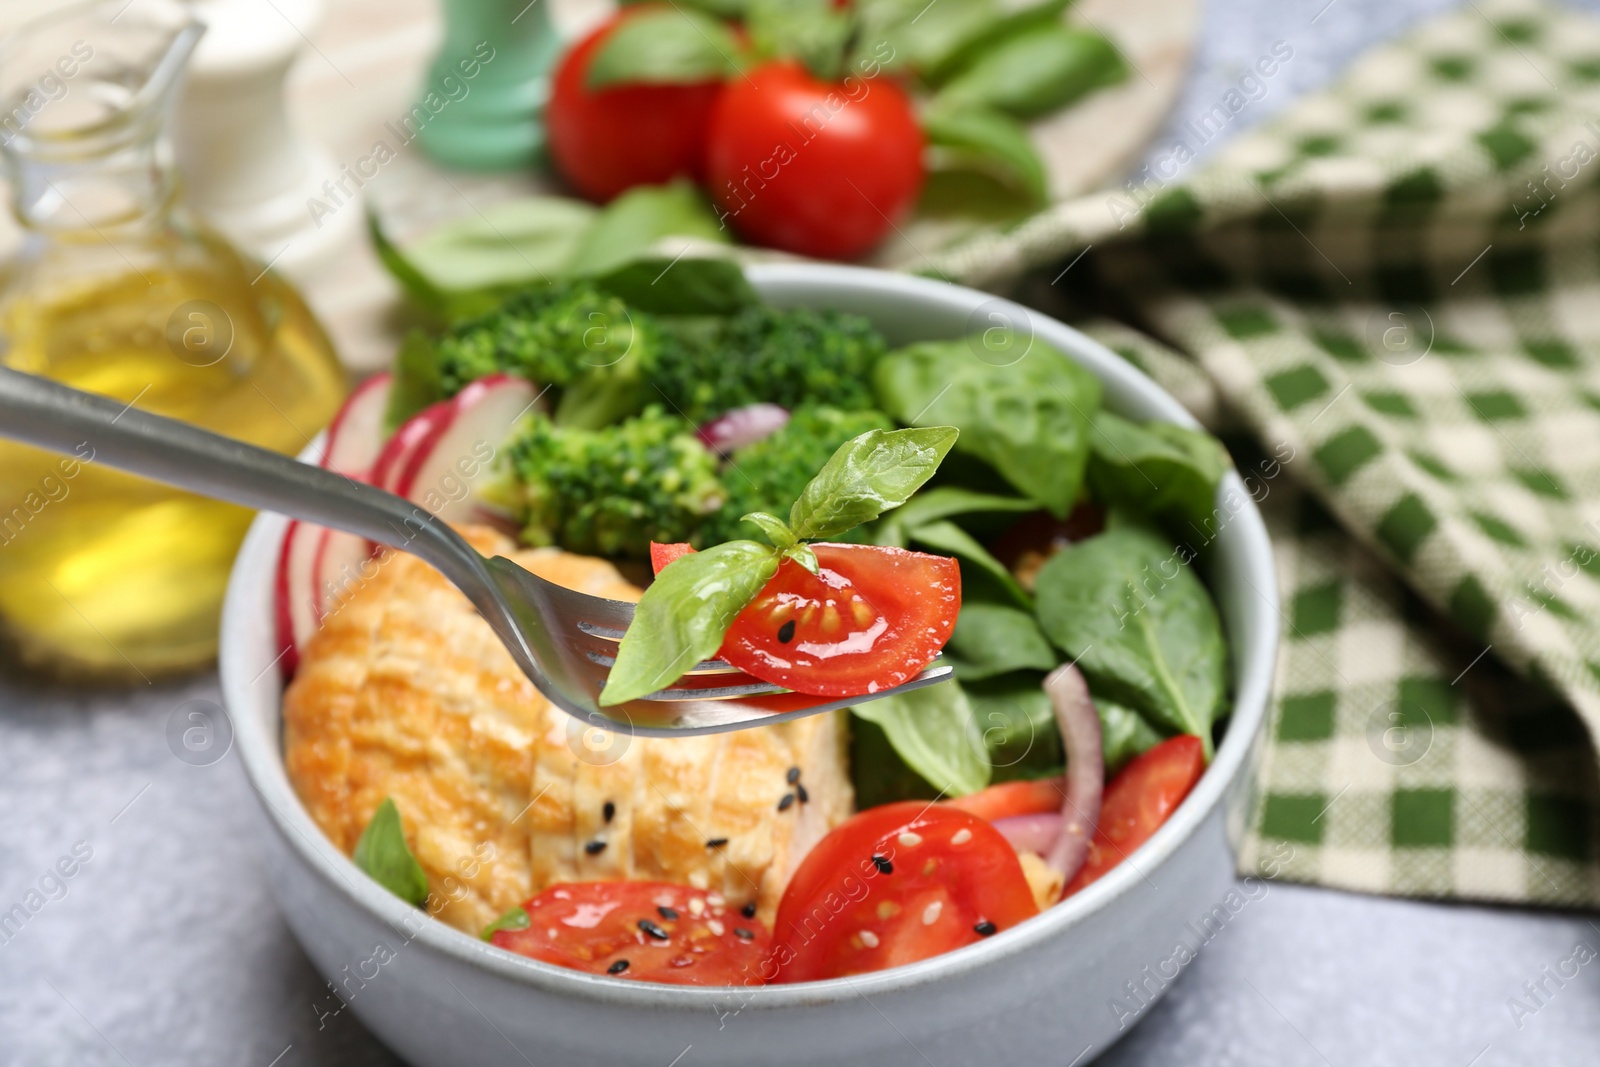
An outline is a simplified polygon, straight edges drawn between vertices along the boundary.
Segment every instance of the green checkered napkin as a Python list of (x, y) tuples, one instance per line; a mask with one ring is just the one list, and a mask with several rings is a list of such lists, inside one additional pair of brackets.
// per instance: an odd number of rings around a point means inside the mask
[(1243, 866), (1249, 871), (1294, 847), (1286, 876), (1332, 886), (1398, 894), (1576, 905), (1600, 904), (1600, 798), (1592, 737), (1600, 728), (1600, 21), (1556, 7), (1479, 0), (1363, 57), (1339, 85), (1236, 141), (1190, 178), (1058, 205), (1006, 234), (978, 238), (943, 255), (931, 269), (984, 285), (1035, 270), (1048, 282), (1087, 245), (1094, 248), (1056, 287), (1125, 311), (1142, 332), (1103, 324), (1097, 332), (1224, 432), (1276, 539), (1285, 639)]

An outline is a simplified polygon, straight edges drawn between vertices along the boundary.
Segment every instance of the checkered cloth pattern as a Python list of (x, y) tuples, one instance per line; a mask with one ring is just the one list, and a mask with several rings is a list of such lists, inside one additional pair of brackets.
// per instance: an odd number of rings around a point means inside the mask
[(1520, 0), (1476, 0), (1363, 57), (1339, 84), (1236, 140), (1190, 177), (1143, 171), (1126, 187), (1056, 206), (1006, 233), (981, 236), (914, 266), (985, 286), (1031, 276), (1140, 328), (1099, 322), (1091, 331), (1164, 384), (1224, 436), (1275, 537), (1285, 637), (1242, 866), (1246, 873), (1295, 846), (1285, 877), (1378, 893), (1583, 906), (1600, 905), (1600, 796), (1593, 739), (1600, 727), (1600, 23), (1580, 13)]

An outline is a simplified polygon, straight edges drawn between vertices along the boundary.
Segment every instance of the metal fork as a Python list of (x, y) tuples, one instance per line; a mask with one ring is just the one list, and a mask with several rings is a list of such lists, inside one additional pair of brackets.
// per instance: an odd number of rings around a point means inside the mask
[(703, 661), (674, 686), (618, 706), (602, 708), (596, 703), (621, 637), (633, 618), (633, 604), (590, 596), (555, 585), (500, 557), (484, 558), (442, 520), (402, 498), (340, 474), (45, 379), (0, 366), (0, 435), (61, 453), (89, 445), (93, 460), (211, 497), (343, 530), (415, 555), (432, 565), (468, 597), (536, 687), (561, 709), (599, 728), (651, 736), (684, 736), (741, 729), (852, 706), (944, 680), (953, 668), (936, 663), (905, 684), (873, 694), (841, 699), (821, 698), (781, 690), (717, 660)]

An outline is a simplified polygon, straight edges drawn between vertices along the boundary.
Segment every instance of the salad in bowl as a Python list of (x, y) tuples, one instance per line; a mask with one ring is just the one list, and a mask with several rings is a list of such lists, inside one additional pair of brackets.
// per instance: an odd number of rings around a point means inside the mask
[[(709, 659), (796, 693), (848, 697), (895, 687), (937, 659), (954, 666), (953, 679), (830, 713), (682, 740), (605, 733), (553, 707), (521, 673), (467, 600), (422, 562), (339, 533), (271, 519), (242, 554), (226, 624), (225, 676), (281, 656), (282, 699), (231, 695), (247, 763), (293, 862), (280, 875), (291, 923), (328, 974), (347, 926), (377, 925), (429, 946), (396, 971), (453, 973), (499, 1005), (471, 1009), (499, 1026), (525, 1009), (550, 1051), (582, 1048), (575, 1017), (614, 1009), (704, 1013), (706, 996), (792, 1010), (794, 1023), (842, 1011), (835, 1033), (762, 1060), (804, 1063), (864, 1050), (856, 994), (944, 988), (921, 999), (940, 1027), (938, 1006), (988, 969), (1067, 968), (1087, 982), (1111, 945), (1149, 938), (1113, 919), (1114, 901), (1174, 928), (1232, 873), (1222, 820), (1262, 712), (1272, 647), (1270, 563), (1254, 509), (1228, 505), (1229, 455), (1130, 368), (1066, 328), (1007, 303), (940, 283), (842, 267), (757, 267), (696, 260), (629, 265), (604, 276), (513, 294), (493, 310), (408, 339), (392, 372), (368, 381), (330, 429), (323, 463), (402, 495), (457, 525), (479, 551), (506, 555), (548, 581), (637, 605), (600, 699), (615, 704), (691, 681)], [(418, 1021), (410, 979), (333, 991), (419, 1062), (465, 1062)], [(1095, 1021), (1036, 1020), (1005, 1047), (1020, 1049), (1106, 1027)], [(1204, 872), (1157, 889), (1150, 871), (1174, 863)], [(1068, 930), (1095, 949), (1078, 961), (1062, 956)], [(607, 1054), (629, 1063), (643, 1046), (619, 1037)], [(763, 1041), (788, 1024), (761, 1012)], [(720, 1042), (717, 1063), (753, 1046)], [(243, 569), (275, 559), (270, 582)]]

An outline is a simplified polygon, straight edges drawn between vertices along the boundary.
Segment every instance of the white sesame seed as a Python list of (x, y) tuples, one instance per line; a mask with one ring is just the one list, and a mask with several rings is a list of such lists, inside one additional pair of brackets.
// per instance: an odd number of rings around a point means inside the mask
[(714, 907), (721, 907), (726, 904), (726, 900), (722, 895), (715, 893), (709, 893), (706, 898), (707, 903)]
[(934, 901), (925, 908), (922, 914), (922, 921), (924, 925), (931, 925), (936, 922), (942, 910), (942, 901)]
[(688, 906), (691, 915), (695, 917), (699, 917), (705, 912), (705, 904), (702, 898), (698, 897), (691, 897)]
[(674, 904), (674, 899), (672, 895), (668, 893), (657, 894), (652, 900), (657, 906), (664, 907), (670, 907)]
[(971, 840), (972, 836), (971, 830), (967, 828), (962, 828), (951, 837), (951, 844), (959, 846), (964, 844)]
[(922, 837), (914, 832), (907, 831), (898, 835), (898, 842), (903, 846), (909, 848), (914, 847), (922, 843)]
[(863, 945), (868, 948), (876, 948), (880, 944), (879, 939), (876, 934), (869, 930), (862, 930), (857, 934)]
[(713, 935), (720, 936), (725, 932), (724, 924), (714, 918), (707, 921), (707, 926)]

